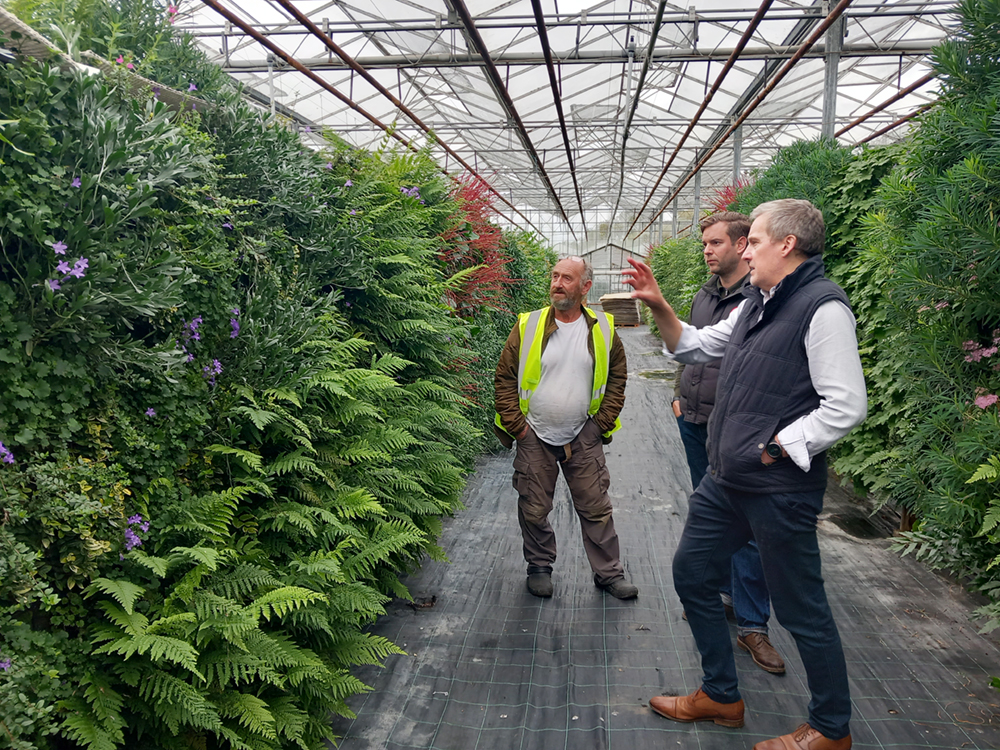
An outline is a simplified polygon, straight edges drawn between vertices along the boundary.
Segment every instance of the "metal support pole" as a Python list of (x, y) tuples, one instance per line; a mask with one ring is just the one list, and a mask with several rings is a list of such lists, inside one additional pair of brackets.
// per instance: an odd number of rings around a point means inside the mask
[(270, 103), (270, 114), (272, 118), (275, 116), (275, 99), (274, 76), (274, 55), (269, 52), (267, 56), (268, 70), (269, 93)]
[(694, 191), (694, 204), (691, 227), (691, 232), (693, 235), (694, 227), (697, 225), (700, 218), (701, 202), (701, 172), (699, 171), (695, 176)]
[(824, 81), (822, 120), (821, 136), (825, 139), (834, 139), (840, 55), (843, 45), (845, 26), (845, 20), (842, 15), (838, 20), (831, 25), (826, 34), (825, 76)]
[(672, 224), (672, 238), (676, 239), (678, 234), (679, 222), (678, 205), (676, 202), (673, 209)]
[(734, 188), (738, 186), (740, 181), (741, 171), (742, 143), (743, 126), (739, 125), (733, 133), (733, 184)]

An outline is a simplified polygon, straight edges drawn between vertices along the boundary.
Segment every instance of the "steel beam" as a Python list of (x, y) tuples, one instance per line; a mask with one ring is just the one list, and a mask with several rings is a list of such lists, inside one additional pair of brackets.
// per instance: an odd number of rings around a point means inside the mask
[[(729, 71), (741, 56), (742, 51), (772, 5), (773, 0), (763, 0), (736, 47), (731, 53), (724, 66), (711, 88), (706, 94), (701, 106), (692, 118), (684, 134), (678, 142), (645, 201), (639, 210), (625, 234), (626, 238), (629, 235), (652, 198), (661, 181), (666, 175), (675, 158), (698, 122), (701, 116), (715, 95)], [(663, 211), (661, 207), (658, 213)]]
[(823, 115), (821, 131), (821, 137), (825, 139), (833, 139), (836, 114), (837, 92), (839, 77), (839, 67), (842, 50), (845, 27), (845, 20), (842, 16), (826, 31), (826, 47), (823, 98)]
[[(434, 54), (369, 56), (355, 58), (356, 62), (369, 70), (471, 67), (484, 66), (482, 56), (472, 53), (466, 54), (436, 53)], [(840, 53), (841, 58), (897, 58), (901, 56), (928, 56), (933, 50), (933, 44), (926, 42), (901, 42), (888, 47), (865, 43), (844, 45)], [(724, 62), (732, 55), (733, 48), (716, 48), (711, 50), (669, 49), (655, 51), (650, 62), (660, 65), (700, 62)], [(624, 64), (628, 62), (627, 52), (616, 50), (589, 51), (585, 50), (571, 50), (561, 56), (557, 51), (553, 56), (553, 64), (560, 65)], [(772, 61), (780, 62), (794, 55), (799, 46), (782, 46), (745, 48), (740, 55), (740, 61)], [(502, 53), (492, 58), (496, 66), (531, 67), (545, 64), (545, 56), (534, 53)], [(221, 65), (224, 71), (231, 73), (261, 73), (267, 70), (266, 60), (232, 61)], [(302, 58), (301, 62), (314, 71), (342, 71), (350, 69), (348, 65), (325, 57)], [(815, 45), (804, 58), (824, 58), (827, 53), (825, 45)]]
[(582, 199), (575, 170), (575, 162), (571, 147), (563, 110), (561, 93), (553, 61), (545, 23), (544, 13), (539, 0), (532, 0), (539, 37), (541, 43), (551, 89), (570, 171), (583, 225), (585, 239), (589, 238), (588, 234)]
[[(291, 55), (257, 32), (252, 27), (219, 3), (218, 0), (203, 0), (203, 2), (232, 23), (240, 27), (246, 33), (308, 78), (332, 94), (341, 101), (414, 152), (419, 154), (419, 149), (373, 115), (365, 110), (330, 84), (304, 66)], [(509, 202), (476, 172), (470, 168), (470, 172), (483, 182), (489, 190), (525, 220), (533, 229), (538, 230), (514, 205)], [(451, 177), (443, 168), (442, 171), (445, 175)], [(462, 165), (467, 166), (460, 158)]]
[(771, 80), (748, 106), (734, 123), (715, 143), (694, 166), (682, 183), (678, 186), (651, 220), (639, 233), (645, 232), (648, 227), (672, 200), (676, 197), (691, 178), (696, 175), (708, 160), (726, 140), (780, 82), (815, 42), (833, 23), (837, 21), (852, 0), (841, 0), (838, 4), (802, 45), (800, 53), (788, 60), (782, 68)]
[(520, 140), (535, 165), (536, 171), (546, 185), (555, 204), (574, 237), (576, 236), (565, 210), (546, 172), (541, 160), (519, 115), (512, 99), (481, 35), (477, 29), (470, 13), (463, 0), (444, 0), (456, 12), (464, 27), (464, 31), (468, 40), (483, 60), (483, 67), (488, 79), (507, 115), (514, 124)]
[(906, 88), (901, 90), (868, 112), (842, 128), (835, 133), (835, 137), (839, 137), (848, 131), (864, 122), (871, 117), (897, 101), (903, 98), (930, 81), (936, 78), (935, 73), (930, 73), (922, 77)]

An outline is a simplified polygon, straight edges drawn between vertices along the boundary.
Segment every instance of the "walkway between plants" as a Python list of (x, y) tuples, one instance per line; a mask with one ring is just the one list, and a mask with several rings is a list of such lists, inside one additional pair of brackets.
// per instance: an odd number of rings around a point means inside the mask
[[(690, 483), (680, 440), (669, 406), (672, 390), (671, 366), (646, 328), (620, 329), (628, 351), (630, 376), (622, 429), (607, 450), (616, 518), (628, 577), (641, 588), (638, 601), (620, 602), (594, 588), (565, 485), (561, 481), (552, 518), (560, 546), (553, 599), (540, 601), (526, 592), (508, 454), (483, 458), (464, 495), (467, 509), (446, 523), (442, 542), (451, 563), (428, 563), (407, 582), (416, 602), (394, 601), (372, 630), (393, 640), (408, 653), (358, 673), (374, 691), (351, 700), (357, 719), (334, 721), (341, 749), (536, 750), (571, 748), (634, 750), (751, 748), (756, 741), (793, 730), (805, 718), (809, 693), (791, 636), (772, 619), (772, 640), (786, 658), (788, 674), (774, 677), (756, 668), (744, 652), (735, 652), (748, 716), (744, 729), (673, 723), (650, 712), (647, 699), (661, 693), (688, 693), (700, 684), (698, 655), (671, 583), (671, 560), (686, 514)], [(846, 649), (854, 708), (854, 748), (1000, 748), (1000, 692), (988, 686), (990, 675), (1000, 675), (999, 641), (980, 635), (968, 618), (976, 603), (957, 586), (892, 552), (846, 493), (833, 487), (819, 528), (827, 589)]]

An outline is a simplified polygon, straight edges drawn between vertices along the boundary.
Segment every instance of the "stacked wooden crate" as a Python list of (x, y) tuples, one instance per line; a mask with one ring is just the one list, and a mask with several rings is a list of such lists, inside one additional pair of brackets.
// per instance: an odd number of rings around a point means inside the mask
[(640, 304), (638, 300), (631, 297), (631, 292), (604, 294), (599, 300), (601, 306), (604, 311), (614, 316), (615, 326), (635, 326), (641, 324)]

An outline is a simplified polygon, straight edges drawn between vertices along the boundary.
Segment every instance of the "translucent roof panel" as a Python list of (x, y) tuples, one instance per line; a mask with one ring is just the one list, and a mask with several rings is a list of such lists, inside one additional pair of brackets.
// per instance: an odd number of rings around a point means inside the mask
[[(178, 24), (193, 35), (228, 73), (255, 92), (254, 98), (305, 127), (328, 129), (361, 148), (371, 148), (389, 129), (421, 146), (433, 132), (435, 158), (453, 175), (472, 169), (496, 190), (504, 220), (537, 229), (562, 250), (584, 252), (609, 241), (630, 246), (654, 240), (673, 220), (690, 223), (692, 212), (720, 187), (769, 162), (777, 148), (826, 133), (846, 144), (897, 137), (906, 127), (879, 134), (933, 100), (937, 85), (929, 76), (929, 51), (947, 35), (953, 3), (861, 0), (852, 3), (764, 1), (765, 10), (733, 0), (704, 0), (692, 8), (651, 0), (209, 0), (183, 11)], [(287, 62), (290, 58), (311, 71), (307, 76)]]

